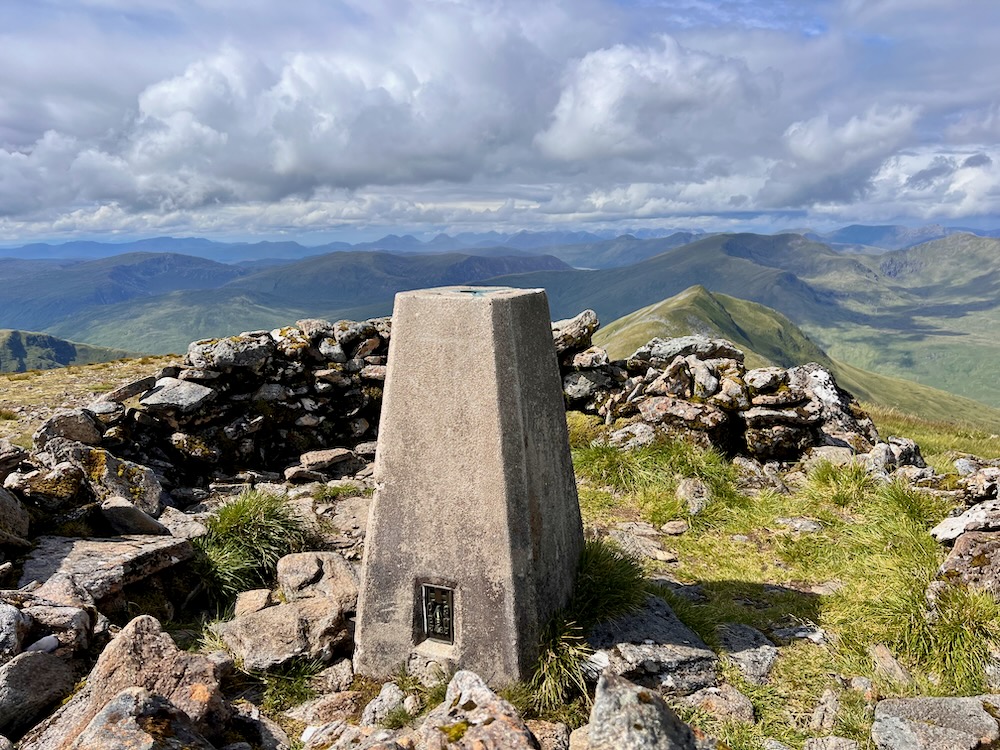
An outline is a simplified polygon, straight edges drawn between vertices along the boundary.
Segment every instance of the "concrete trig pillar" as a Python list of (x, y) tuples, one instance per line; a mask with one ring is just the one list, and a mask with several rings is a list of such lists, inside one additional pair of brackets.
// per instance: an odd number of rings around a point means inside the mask
[(400, 293), (396, 296), (375, 469), (376, 488), (367, 531), (356, 632), (355, 670), (362, 674), (385, 678), (415, 657), (475, 671), (490, 683), (502, 684), (528, 677), (537, 657), (540, 628), (568, 601), (584, 539), (568, 442), (563, 395), (544, 290), (453, 287)]

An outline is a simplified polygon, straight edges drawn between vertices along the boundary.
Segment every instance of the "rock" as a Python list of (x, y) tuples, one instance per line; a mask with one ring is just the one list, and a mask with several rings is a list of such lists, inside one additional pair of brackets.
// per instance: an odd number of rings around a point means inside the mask
[(608, 444), (627, 450), (635, 449), (652, 443), (656, 438), (656, 431), (654, 427), (644, 422), (636, 422), (611, 433), (608, 438)]
[(600, 324), (596, 313), (592, 310), (585, 310), (573, 318), (557, 321), (552, 324), (553, 340), (557, 355), (561, 356), (566, 352), (587, 350), (591, 345), (591, 338), (594, 332), (598, 329)]
[(604, 654), (611, 672), (625, 677), (642, 685), (659, 689), (667, 693), (685, 695), (716, 684), (717, 657), (696, 634), (681, 622), (666, 603), (657, 597), (649, 597), (644, 608), (638, 612), (595, 627), (588, 640), (591, 646)]
[(202, 521), (203, 515), (189, 514), (169, 506), (163, 509), (158, 519), (159, 523), (166, 527), (171, 535), (180, 538), (191, 540), (203, 536), (208, 533), (208, 529)]
[(576, 368), (587, 369), (601, 367), (610, 363), (607, 351), (600, 347), (592, 346), (584, 351), (574, 355), (572, 359), (571, 365)]
[(659, 534), (655, 528), (647, 524), (624, 523), (608, 532), (608, 537), (612, 540), (629, 556), (640, 561), (646, 558), (663, 562), (672, 562), (678, 559), (676, 553), (665, 551), (661, 546), (658, 540)]
[(353, 682), (354, 674), (352, 660), (345, 658), (336, 662), (315, 675), (310, 681), (310, 685), (319, 693), (333, 693), (347, 690)]
[(787, 383), (787, 374), (785, 370), (779, 367), (765, 367), (750, 370), (746, 372), (743, 379), (747, 386), (751, 388), (755, 393), (764, 394), (772, 393), (776, 391), (783, 385)]
[(234, 604), (234, 617), (238, 618), (245, 615), (260, 611), (274, 604), (272, 600), (272, 593), (270, 589), (253, 589), (239, 593)]
[(779, 517), (775, 519), (775, 523), (781, 526), (785, 527), (794, 532), (803, 533), (814, 533), (822, 530), (822, 525), (817, 521), (813, 519), (802, 517)]
[(122, 497), (112, 497), (103, 501), (100, 505), (101, 512), (105, 519), (116, 532), (127, 535), (131, 534), (166, 535), (170, 534), (169, 529)]
[(493, 693), (477, 675), (467, 670), (459, 670), (450, 681), (444, 702), (428, 714), (416, 735), (427, 750), (538, 750), (537, 742), (521, 718), (510, 704)]
[(124, 497), (144, 512), (154, 517), (158, 516), (160, 511), (160, 500), (163, 490), (153, 471), (146, 466), (117, 458), (108, 451), (60, 439), (52, 439), (48, 445), (48, 451), (60, 462), (67, 461), (83, 471), (86, 483), (99, 501), (114, 497)]
[(694, 403), (668, 396), (655, 396), (641, 400), (638, 407), (643, 419), (652, 424), (664, 423), (682, 426), (692, 430), (712, 432), (721, 428), (727, 422), (727, 414), (720, 409), (711, 405)]
[(323, 483), (328, 479), (325, 474), (315, 471), (307, 469), (299, 465), (295, 465), (285, 469), (283, 474), (284, 478), (287, 482), (300, 484), (305, 483), (316, 482)]
[(908, 671), (894, 656), (885, 645), (880, 643), (868, 648), (868, 653), (874, 663), (876, 670), (893, 682), (902, 686), (909, 686), (914, 684), (914, 680)]
[(913, 466), (919, 468), (925, 468), (926, 464), (923, 458), (919, 447), (916, 442), (911, 439), (892, 436), (887, 439), (897, 466)]
[(236, 657), (240, 659), (247, 670), (265, 670), (280, 666), (298, 657), (329, 662), (337, 648), (345, 644), (349, 638), (344, 611), (327, 598), (309, 598), (275, 606), (243, 615), (227, 622), (216, 624), (213, 628)]
[(779, 741), (772, 739), (766, 739), (762, 745), (762, 750), (793, 750), (791, 747)]
[(592, 750), (698, 750), (716, 747), (715, 743), (697, 738), (692, 729), (683, 723), (656, 692), (638, 686), (619, 676), (606, 673), (599, 679), (587, 732), (587, 749)]
[(771, 635), (775, 640), (784, 645), (788, 644), (796, 640), (808, 640), (817, 644), (823, 644), (827, 642), (827, 636), (825, 631), (821, 628), (813, 624), (803, 624), (786, 627), (778, 628), (771, 631)]
[(711, 499), (710, 489), (701, 479), (688, 477), (683, 479), (679, 482), (675, 491), (675, 496), (686, 505), (689, 514), (696, 515), (707, 507)]
[(397, 743), (396, 739), (402, 735), (399, 731), (379, 728), (354, 726), (343, 720), (337, 720), (321, 727), (307, 727), (300, 739), (305, 743), (304, 750), (413, 750), (413, 743), (404, 740), (405, 744)]
[(971, 750), (992, 744), (1000, 738), (1000, 728), (995, 717), (1000, 703), (1000, 695), (962, 698), (911, 698), (882, 700), (876, 706), (871, 733), (872, 739), (880, 750), (904, 750), (924, 748), (931, 750)]
[(716, 628), (716, 632), (720, 647), (725, 653), (725, 658), (735, 664), (746, 680), (754, 685), (762, 685), (766, 683), (774, 664), (778, 658), (779, 650), (763, 633), (749, 626), (735, 623), (727, 623)]
[(568, 726), (560, 722), (556, 723), (534, 719), (525, 722), (529, 730), (535, 737), (539, 744), (540, 750), (569, 750), (571, 733)]
[(47, 510), (55, 510), (78, 496), (84, 483), (85, 475), (81, 469), (69, 462), (60, 462), (47, 471), (38, 469), (25, 473), (15, 472), (6, 477), (5, 486), (34, 501)]
[(189, 345), (185, 361), (192, 367), (217, 370), (243, 369), (256, 373), (261, 372), (277, 351), (273, 341), (267, 332), (253, 332), (223, 339), (212, 339), (197, 341)]
[(16, 470), (21, 463), (28, 460), (29, 456), (28, 452), (18, 446), (14, 445), (7, 438), (0, 438), (0, 484), (12, 472)]
[(218, 393), (213, 389), (194, 382), (167, 377), (157, 380), (154, 387), (140, 397), (140, 404), (152, 413), (177, 412), (187, 414), (195, 411), (214, 400)]
[(0, 602), (0, 664), (5, 663), (22, 651), (23, 641), (32, 625), (32, 619), (29, 615), (25, 614), (18, 608), (6, 602)]
[(860, 408), (856, 401), (849, 394), (838, 387), (831, 373), (816, 362), (792, 368), (787, 371), (789, 388), (807, 390), (813, 399), (821, 404), (820, 412), (822, 420), (819, 429), (825, 438), (826, 444), (849, 446), (857, 453), (866, 453), (879, 441), (878, 434), (872, 421)]
[(722, 358), (735, 360), (741, 364), (744, 360), (744, 354), (730, 342), (720, 339), (712, 339), (698, 335), (667, 339), (655, 338), (634, 352), (628, 359), (630, 369), (645, 364), (662, 369), (666, 367), (677, 357), (688, 357), (692, 355), (701, 361)]
[(33, 436), (33, 443), (37, 451), (44, 450), (49, 441), (54, 438), (62, 438), (93, 446), (99, 445), (103, 436), (103, 431), (93, 416), (82, 409), (59, 410), (36, 430)]
[(611, 379), (605, 374), (598, 370), (588, 371), (572, 372), (563, 376), (562, 385), (565, 396), (570, 403), (576, 403), (589, 399), (602, 390), (607, 390), (611, 385)]
[(946, 581), (959, 582), (975, 590), (988, 591), (996, 596), (1000, 594), (1000, 533), (992, 532), (966, 532), (957, 538), (953, 547), (939, 569), (938, 576)]
[(91, 671), (84, 686), (65, 704), (49, 718), (31, 730), (21, 743), (21, 750), (61, 750), (71, 748), (83, 750), (86, 745), (77, 744), (79, 738), (94, 718), (121, 692), (130, 688), (143, 688), (168, 701), (187, 715), (192, 721), (196, 730), (209, 738), (223, 730), (230, 712), (220, 690), (221, 665), (203, 655), (180, 651), (154, 618), (143, 615), (129, 622), (104, 650)]
[[(22, 587), (33, 581), (42, 582), (42, 586), (34, 591), (35, 595), (60, 603), (76, 606), (93, 603), (118, 592), (127, 584), (133, 583), (190, 558), (194, 553), (189, 541), (170, 537), (138, 536), (124, 536), (112, 539), (82, 539), (43, 536), (37, 539), (37, 546), (25, 561), (21, 578), (18, 585)], [(67, 597), (67, 592), (78, 592), (73, 596)], [(81, 593), (85, 597), (82, 602), (78, 597)]]
[(49, 653), (35, 651), (20, 654), (0, 667), (0, 732), (9, 737), (19, 737), (43, 716), (44, 711), (69, 694), (75, 684), (72, 670), (63, 659)]
[(374, 726), (382, 724), (392, 712), (402, 707), (406, 697), (402, 690), (393, 682), (388, 682), (383, 685), (378, 695), (365, 706), (360, 721), (361, 726)]
[(49, 633), (28, 646), (25, 650), (37, 649), (49, 652), (62, 648), (72, 653), (79, 653), (88, 649), (91, 643), (94, 626), (90, 612), (84, 608), (55, 603), (31, 594), (17, 593), (22, 607), (21, 613), (32, 621), (34, 633)]
[(929, 532), (937, 541), (945, 543), (954, 541), (963, 533), (973, 531), (991, 531), (1000, 530), (1000, 499), (995, 499), (982, 502), (967, 510), (959, 516), (946, 518)]
[(744, 440), (748, 454), (761, 460), (786, 459), (793, 459), (801, 455), (802, 451), (814, 443), (816, 439), (812, 426), (805, 425), (773, 424), (767, 427), (747, 428), (744, 434)]
[(827, 737), (808, 739), (803, 746), (803, 750), (859, 750), (859, 745), (856, 741), (845, 738), (834, 736), (827, 736)]
[(290, 602), (311, 597), (321, 597), (331, 600), (343, 611), (354, 611), (357, 603), (358, 591), (358, 579), (353, 567), (337, 552), (303, 552), (290, 554), (283, 557), (277, 562), (277, 583), (286, 601)]
[(99, 396), (97, 400), (102, 402), (121, 403), (145, 392), (155, 386), (156, 378), (152, 376), (148, 376), (124, 384)]
[(215, 750), (214, 746), (205, 739), (194, 727), (189, 717), (162, 697), (140, 687), (127, 688), (115, 696), (98, 712), (87, 726), (66, 750), (187, 750)]
[(333, 448), (331, 449), (313, 451), (305, 453), (300, 456), (300, 464), (306, 469), (310, 471), (322, 471), (343, 462), (353, 460), (357, 458), (354, 452), (345, 448)]
[(0, 536), (5, 537), (14, 537), (23, 539), (29, 535), (30, 518), (27, 511), (18, 499), (5, 489), (0, 488)]
[(840, 710), (840, 702), (838, 696), (833, 690), (828, 688), (822, 694), (819, 702), (810, 719), (809, 728), (815, 731), (819, 730), (824, 731), (828, 731), (832, 729), (836, 722), (837, 716)]
[(329, 693), (308, 701), (284, 712), (285, 717), (310, 725), (318, 727), (337, 721), (345, 721), (358, 714), (362, 708), (362, 693), (358, 691), (347, 691)]
[(690, 528), (690, 524), (686, 520), (681, 519), (665, 522), (660, 528), (660, 530), (663, 534), (671, 536), (678, 536), (687, 532)]
[(755, 718), (753, 705), (749, 698), (732, 686), (724, 683), (718, 687), (712, 687), (704, 688), (680, 700), (681, 704), (705, 711), (721, 720), (753, 725)]

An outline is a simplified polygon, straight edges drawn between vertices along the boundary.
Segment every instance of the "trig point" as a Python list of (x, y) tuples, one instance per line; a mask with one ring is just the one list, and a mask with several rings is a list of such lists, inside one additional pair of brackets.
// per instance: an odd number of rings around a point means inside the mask
[(396, 296), (376, 461), (376, 488), (366, 540), (356, 633), (355, 670), (374, 677), (389, 677), (414, 656), (479, 673), (486, 681), (501, 685), (527, 677), (537, 657), (540, 628), (568, 601), (584, 539), (569, 448), (559, 371), (551, 333), (548, 303), (543, 290), (452, 287), (400, 293)]

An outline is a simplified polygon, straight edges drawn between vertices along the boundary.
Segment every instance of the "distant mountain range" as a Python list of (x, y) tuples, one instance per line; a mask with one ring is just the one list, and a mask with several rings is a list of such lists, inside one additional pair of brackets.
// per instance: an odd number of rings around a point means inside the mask
[[(641, 240), (671, 240), (663, 250), (684, 244), (707, 234), (702, 230), (661, 230), (637, 229), (629, 232), (532, 231), (440, 234), (429, 240), (421, 240), (411, 235), (388, 235), (378, 240), (358, 243), (333, 242), (315, 246), (306, 246), (294, 241), (276, 242), (219, 242), (201, 238), (157, 237), (119, 243), (72, 241), (60, 244), (36, 243), (0, 249), (0, 259), (9, 258), (37, 260), (91, 260), (134, 253), (164, 253), (188, 255), (224, 263), (285, 262), (333, 252), (356, 251), (380, 251), (401, 254), (463, 251), (468, 254), (493, 254), (514, 255), (516, 251), (551, 254), (578, 268), (605, 268), (633, 263), (650, 256), (636, 257), (643, 246), (634, 243)], [(806, 228), (793, 232), (843, 251), (872, 253), (882, 250), (897, 250), (960, 232), (990, 237), (1000, 236), (1000, 230), (985, 231), (936, 225), (913, 228), (897, 225), (852, 225), (822, 234)]]
[[(546, 288), (554, 317), (566, 317), (589, 307), (609, 322), (700, 285), (718, 300), (725, 296), (765, 306), (792, 320), (818, 349), (838, 363), (920, 383), (1000, 407), (1000, 393), (995, 386), (1000, 357), (1000, 239), (947, 230), (945, 236), (900, 249), (833, 246), (808, 233), (687, 235), (680, 233), (655, 238), (575, 236), (579, 243), (530, 248), (539, 235), (474, 236), (487, 243), (519, 237), (520, 249), (488, 243), (474, 250), (439, 252), (402, 252), (344, 249), (294, 260), (229, 263), (174, 253), (130, 253), (94, 260), (0, 259), (0, 327), (42, 331), (71, 340), (148, 352), (181, 351), (190, 340), (286, 324), (302, 317), (359, 318), (391, 313), (393, 294), (406, 289), (452, 284), (487, 284)], [(892, 227), (846, 227), (832, 239), (898, 244), (940, 233), (944, 228), (905, 231)], [(413, 247), (414, 238), (396, 237), (398, 247)], [(568, 237), (554, 232), (546, 240), (562, 242)], [(434, 239), (442, 247), (459, 238)], [(781, 347), (799, 346), (789, 339)]]
[(0, 373), (23, 372), (34, 369), (51, 369), (64, 366), (91, 364), (136, 356), (134, 352), (75, 343), (42, 333), (0, 329)]

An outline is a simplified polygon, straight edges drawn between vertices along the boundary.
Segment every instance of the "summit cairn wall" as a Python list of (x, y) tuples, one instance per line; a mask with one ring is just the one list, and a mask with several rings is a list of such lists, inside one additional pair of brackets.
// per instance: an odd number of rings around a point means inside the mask
[(474, 670), (490, 682), (501, 684), (527, 677), (536, 659), (541, 627), (570, 597), (583, 536), (568, 440), (560, 377), (544, 291), (456, 287), (400, 293), (396, 298), (375, 469), (376, 489), (368, 527), (357, 623), (355, 665), (359, 673), (386, 677), (414, 660)]

